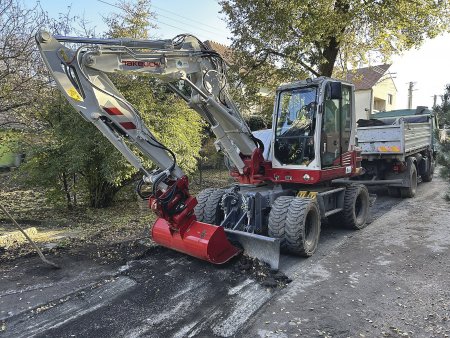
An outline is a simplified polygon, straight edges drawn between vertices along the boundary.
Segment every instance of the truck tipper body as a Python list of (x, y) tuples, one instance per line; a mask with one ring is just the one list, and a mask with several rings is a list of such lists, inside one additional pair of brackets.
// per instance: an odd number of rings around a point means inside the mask
[(415, 194), (419, 175), (424, 183), (432, 180), (435, 165), (436, 149), (437, 142), (435, 137), (437, 125), (434, 113), (422, 106), (416, 109), (398, 110), (374, 114), (370, 120), (359, 120), (357, 128), (357, 143), (361, 151), (364, 174), (356, 178), (368, 185), (387, 185), (390, 196), (401, 197), (413, 197)]

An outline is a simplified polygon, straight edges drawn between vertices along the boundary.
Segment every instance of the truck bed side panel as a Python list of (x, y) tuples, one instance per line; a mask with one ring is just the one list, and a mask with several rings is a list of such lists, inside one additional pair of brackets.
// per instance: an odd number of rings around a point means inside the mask
[(427, 122), (423, 123), (410, 123), (402, 121), (399, 125), (392, 125), (365, 127), (361, 127), (357, 128), (358, 141), (358, 145), (362, 150), (362, 155), (378, 155), (383, 158), (383, 155), (405, 155), (421, 151), (431, 146), (432, 130), (431, 123)]
[(431, 146), (431, 140), (432, 136), (431, 123), (405, 123), (405, 153), (407, 154), (416, 152), (424, 149)]

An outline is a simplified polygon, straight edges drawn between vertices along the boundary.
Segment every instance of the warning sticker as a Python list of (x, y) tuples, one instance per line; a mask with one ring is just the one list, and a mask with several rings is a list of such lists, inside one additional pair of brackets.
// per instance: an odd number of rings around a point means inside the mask
[(379, 146), (378, 149), (378, 151), (383, 152), (400, 152), (400, 148), (397, 146)]
[(313, 191), (300, 191), (297, 193), (297, 197), (305, 198), (316, 199), (318, 193)]
[(68, 96), (77, 101), (83, 102), (83, 99), (76, 89), (73, 87), (72, 87), (67, 90), (67, 92)]

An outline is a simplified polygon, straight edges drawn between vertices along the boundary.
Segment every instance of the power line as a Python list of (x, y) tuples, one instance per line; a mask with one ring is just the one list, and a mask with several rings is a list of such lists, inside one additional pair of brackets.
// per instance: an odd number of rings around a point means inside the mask
[(162, 8), (154, 5), (152, 3), (151, 7), (153, 7), (162, 11), (169, 13), (178, 17), (180, 17), (189, 21), (195, 22), (202, 25), (202, 26), (206, 26), (211, 28), (213, 29), (217, 29), (217, 27), (212, 26), (199, 21), (195, 20), (194, 19), (183, 16), (176, 13)]
[[(185, 32), (186, 31), (185, 28), (182, 28), (169, 24), (156, 19), (152, 19), (156, 22), (170, 27), (183, 31), (181, 32)], [(199, 36), (201, 35), (197, 36), (199, 37), (206, 38), (203, 36)]]
[[(193, 26), (196, 29), (201, 30), (205, 32), (220, 36), (226, 38), (226, 36), (224, 35), (218, 34), (217, 32), (213, 32), (200, 27), (194, 26), (191, 24), (180, 22), (179, 22), (180, 24), (185, 25), (189, 25)], [(156, 14), (159, 16), (167, 19), (176, 21), (178, 19), (174, 19), (167, 16), (163, 15), (159, 13)]]
[[(172, 28), (178, 29), (182, 31), (186, 31), (186, 28), (182, 28), (153, 18), (154, 21)], [(122, 8), (121, 7), (106, 1), (102, 0), (97, 0), (97, 1), (108, 5), (122, 10)], [(225, 37), (224, 35), (220, 35), (216, 32), (212, 32), (198, 27), (197, 29), (203, 30), (203, 31), (214, 34), (221, 37)], [(164, 11), (172, 13), (178, 16), (180, 15), (178, 15), (172, 12), (160, 8), (152, 5), (154, 7)], [(169, 17), (159, 14), (161, 13), (155, 13), (158, 15), (166, 18), (172, 20), (176, 20)], [(185, 23), (180, 23), (183, 25), (188, 25)], [(184, 18), (186, 18), (182, 16), (179, 16)], [(197, 21), (193, 20), (191, 20), (195, 22)]]
[(109, 5), (113, 7), (115, 7), (119, 9), (123, 9), (122, 8), (114, 4), (107, 2), (103, 0), (96, 0), (99, 2)]

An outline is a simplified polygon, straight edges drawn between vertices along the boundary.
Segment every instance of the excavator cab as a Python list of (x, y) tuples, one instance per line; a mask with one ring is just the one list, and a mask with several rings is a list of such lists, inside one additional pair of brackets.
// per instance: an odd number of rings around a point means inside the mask
[[(296, 82), (281, 86), (277, 91), (273, 128), (273, 149), (272, 166), (278, 174), (279, 180), (283, 182), (283, 170), (303, 170), (305, 174), (312, 171), (318, 172), (319, 177), (321, 171), (327, 171), (348, 166), (346, 159), (354, 145), (353, 127), (355, 122), (351, 115), (354, 109), (353, 85), (323, 77)], [(346, 168), (347, 174), (355, 168)], [(336, 178), (343, 177), (340, 171)], [(318, 184), (317, 179), (310, 183)]]

